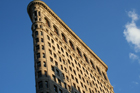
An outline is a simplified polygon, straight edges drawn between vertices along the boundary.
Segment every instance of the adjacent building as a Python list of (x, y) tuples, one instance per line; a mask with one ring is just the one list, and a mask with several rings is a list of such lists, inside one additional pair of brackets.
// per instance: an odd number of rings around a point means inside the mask
[(36, 89), (36, 93), (114, 93), (113, 88), (107, 76), (107, 70), (108, 68), (106, 64), (88, 47), (71, 29), (51, 10), (43, 1), (37, 0), (35, 0), (30, 2), (27, 8), (28, 13), (30, 18), (32, 22), (32, 28), (31, 26), (32, 32), (34, 51), (34, 55), (35, 73)]

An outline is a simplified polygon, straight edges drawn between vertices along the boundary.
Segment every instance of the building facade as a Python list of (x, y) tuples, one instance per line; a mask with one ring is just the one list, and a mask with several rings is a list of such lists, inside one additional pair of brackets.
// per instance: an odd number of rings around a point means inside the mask
[(27, 8), (28, 13), (32, 22), (32, 28), (31, 26), (34, 48), (34, 55), (35, 73), (36, 89), (36, 93), (114, 93), (113, 88), (107, 76), (107, 70), (108, 68), (106, 64), (88, 47), (71, 29), (51, 10), (43, 1), (37, 0), (35, 0), (30, 2)]

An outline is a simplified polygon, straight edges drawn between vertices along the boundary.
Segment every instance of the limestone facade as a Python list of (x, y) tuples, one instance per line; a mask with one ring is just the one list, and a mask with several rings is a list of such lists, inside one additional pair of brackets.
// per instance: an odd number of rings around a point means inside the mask
[(34, 55), (35, 73), (36, 89), (36, 93), (114, 93), (112, 85), (111, 85), (107, 76), (107, 70), (108, 68), (106, 64), (88, 47), (71, 29), (51, 10), (43, 1), (37, 0), (33, 0), (35, 1), (30, 2), (27, 8), (28, 13), (32, 22), (32, 28), (31, 26), (34, 48)]

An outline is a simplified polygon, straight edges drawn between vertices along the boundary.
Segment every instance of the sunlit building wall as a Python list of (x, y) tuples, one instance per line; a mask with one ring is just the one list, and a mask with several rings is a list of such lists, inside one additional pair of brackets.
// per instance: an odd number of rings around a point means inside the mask
[(107, 70), (108, 68), (106, 64), (88, 47), (71, 29), (51, 10), (43, 1), (37, 0), (33, 0), (35, 1), (30, 2), (27, 8), (28, 13), (32, 22), (32, 28), (31, 26), (32, 32), (34, 51), (34, 58), (36, 89), (36, 93), (114, 93), (113, 88), (107, 76)]

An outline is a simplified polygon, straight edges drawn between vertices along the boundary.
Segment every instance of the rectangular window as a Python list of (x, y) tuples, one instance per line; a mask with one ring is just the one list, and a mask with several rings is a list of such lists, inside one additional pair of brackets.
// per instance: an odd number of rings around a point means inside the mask
[(40, 58), (40, 53), (37, 53), (37, 59)]
[(42, 50), (44, 50), (44, 45), (42, 45)]
[(47, 77), (47, 71), (43, 72), (45, 73), (45, 77)]
[(37, 11), (34, 11), (34, 15), (37, 16)]
[(46, 62), (43, 62), (44, 67), (46, 67)]
[(62, 91), (63, 90), (59, 89), (59, 93), (62, 93)]
[(56, 73), (59, 77), (60, 76), (59, 72), (56, 68)]
[(45, 53), (43, 53), (43, 58), (45, 58)]
[(67, 86), (65, 82), (64, 85), (65, 89), (67, 89)]
[(59, 67), (58, 66), (58, 64), (55, 60), (55, 66)]
[(52, 76), (54, 82), (55, 81), (56, 83), (56, 78), (53, 74)]
[(58, 83), (61, 87), (61, 81), (62, 80), (58, 79)]
[(51, 67), (52, 71), (54, 71), (54, 67), (52, 65)]
[(37, 62), (37, 68), (41, 67), (41, 62), (39, 62), (41, 61)]
[(39, 38), (36, 38), (36, 43), (40, 42), (39, 41)]
[(41, 80), (39, 83), (38, 81), (38, 86), (39, 90), (41, 88), (43, 88), (43, 84)]
[(50, 61), (53, 62), (53, 58), (50, 57)]
[(41, 42), (44, 42), (43, 38), (41, 38)]
[(45, 83), (46, 88), (48, 88), (48, 82), (46, 80)]
[(57, 92), (57, 86), (54, 85), (54, 91)]
[(38, 71), (38, 77), (39, 79), (42, 75), (41, 71)]
[(36, 50), (39, 50), (39, 45), (37, 45), (36, 48)]

